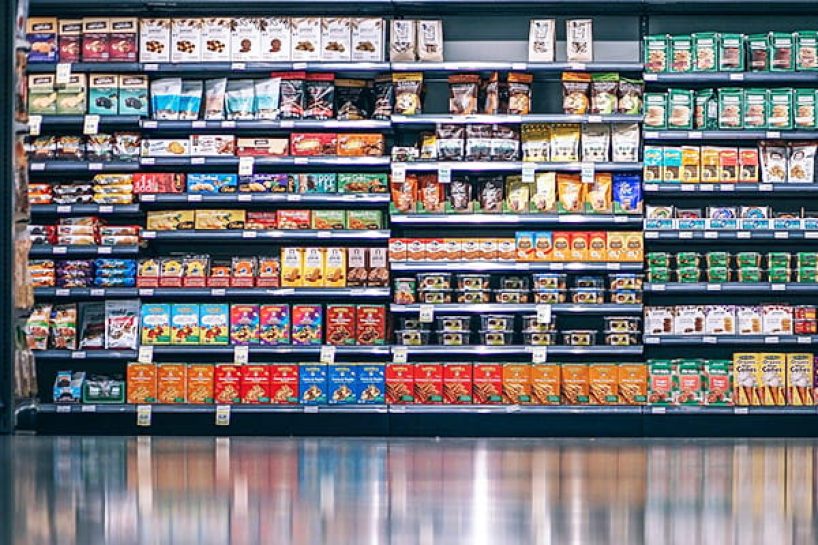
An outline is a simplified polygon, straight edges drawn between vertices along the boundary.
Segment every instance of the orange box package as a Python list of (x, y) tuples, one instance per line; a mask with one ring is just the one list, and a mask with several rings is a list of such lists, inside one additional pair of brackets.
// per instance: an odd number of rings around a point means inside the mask
[(157, 399), (157, 372), (155, 364), (147, 364), (135, 362), (130, 362), (127, 367), (126, 375), (127, 379), (127, 403), (136, 404), (155, 403)]
[(589, 403), (589, 370), (587, 364), (565, 363), (561, 365), (561, 396), (564, 404), (571, 405), (584, 405)]
[(500, 404), (503, 400), (502, 394), (503, 388), (503, 374), (502, 365), (498, 363), (474, 363), (472, 368), (474, 404)]
[(471, 404), (473, 399), (472, 393), (473, 389), (472, 364), (468, 363), (445, 363), (443, 367), (443, 385), (444, 403), (449, 404)]
[(244, 365), (241, 371), (241, 402), (248, 404), (270, 403), (270, 372), (269, 365), (255, 364)]
[(186, 395), (187, 402), (193, 404), (212, 404), (214, 401), (214, 383), (215, 369), (213, 364), (191, 364), (187, 366)]
[(620, 401), (626, 405), (638, 405), (645, 404), (647, 400), (647, 366), (642, 363), (625, 363), (619, 364), (618, 375), (618, 389)]
[(613, 262), (618, 262), (625, 261), (626, 251), (625, 253), (626, 243), (626, 233), (620, 232), (609, 232), (607, 235), (607, 260)]
[(597, 262), (601, 261), (605, 261), (608, 259), (607, 248), (607, 239), (606, 232), (602, 231), (597, 232), (588, 232), (588, 260)]
[(529, 404), (532, 402), (531, 389), (531, 365), (527, 363), (505, 363), (502, 367), (502, 380), (503, 402), (507, 404)]
[(572, 232), (570, 240), (570, 260), (583, 262), (589, 259), (589, 232)]
[(215, 366), (214, 387), (214, 396), (216, 404), (236, 404), (241, 402), (241, 378), (242, 374), (240, 365), (222, 363)]
[(269, 392), (270, 402), (273, 404), (299, 404), (299, 366), (296, 364), (274, 364), (269, 366), (269, 381), (270, 387)]
[(565, 231), (567, 232), (552, 232), (552, 242), (553, 248), (550, 255), (549, 261), (562, 262), (571, 261), (571, 239), (574, 233)]
[(158, 402), (167, 404), (182, 403), (186, 403), (186, 368), (185, 364), (179, 363), (162, 363), (157, 365), (157, 378)]
[(443, 365), (439, 363), (416, 363), (414, 366), (414, 395), (416, 403), (427, 404), (438, 404), (443, 402)]
[(614, 405), (619, 403), (618, 384), (618, 369), (616, 364), (612, 363), (594, 363), (589, 365), (588, 370), (590, 403), (594, 405)]
[(560, 384), (561, 376), (559, 364), (554, 363), (531, 364), (531, 384), (533, 403), (543, 405), (558, 405), (560, 402)]
[(386, 400), (387, 404), (401, 404), (414, 403), (415, 399), (414, 394), (414, 369), (412, 365), (391, 363), (386, 365), (385, 375), (386, 387)]

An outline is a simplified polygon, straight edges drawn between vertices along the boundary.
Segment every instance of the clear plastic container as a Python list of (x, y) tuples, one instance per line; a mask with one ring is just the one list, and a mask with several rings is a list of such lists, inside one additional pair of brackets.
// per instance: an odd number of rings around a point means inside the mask
[(611, 303), (618, 304), (642, 304), (643, 299), (642, 296), (642, 291), (632, 290), (618, 290), (610, 292), (610, 297)]
[(480, 304), (489, 303), (491, 300), (491, 292), (488, 290), (475, 290), (473, 291), (460, 291), (456, 292), (456, 299), (457, 303), (468, 304)]
[(604, 340), (606, 345), (617, 346), (634, 346), (640, 343), (640, 333), (630, 332), (606, 331), (604, 333)]
[(422, 322), (417, 318), (410, 318), (402, 317), (398, 318), (398, 322), (399, 326), (398, 330), (426, 330), (430, 329), (431, 324)]
[(469, 332), (471, 329), (471, 316), (436, 316), (435, 319), (436, 325), (436, 329), (440, 331), (451, 332)]
[(487, 314), (489, 315), (480, 315), (482, 330), (485, 331), (512, 331), (514, 328), (514, 315)]
[(560, 304), (566, 302), (568, 290), (562, 289), (558, 289), (556, 290), (537, 290), (533, 291), (533, 302), (536, 304)]
[(609, 288), (612, 290), (642, 290), (643, 287), (644, 275), (638, 274), (618, 273), (618, 274), (609, 274)]
[(574, 288), (605, 288), (605, 278), (601, 276), (579, 276), (574, 279)]
[(482, 290), (486, 290), (490, 289), (491, 281), (491, 274), (458, 274), (456, 277), (457, 285), (457, 289), (463, 291)]
[(520, 289), (499, 289), (495, 291), (495, 299), (497, 303), (514, 304), (528, 304), (531, 300), (531, 294), (528, 290)]
[(451, 303), (453, 290), (447, 289), (429, 289), (418, 292), (418, 299), (421, 304), (442, 304)]
[(605, 330), (609, 332), (637, 332), (641, 331), (641, 325), (642, 319), (638, 317), (604, 316)]
[(563, 344), (567, 346), (591, 346), (596, 344), (597, 330), (567, 330), (562, 332)]
[(552, 346), (557, 344), (558, 334), (557, 332), (524, 331), (523, 336), (524, 344), (534, 346)]
[(567, 288), (567, 274), (561, 273), (537, 273), (532, 275), (533, 285), (533, 289), (563, 289), (563, 290)]
[(424, 346), (429, 344), (430, 332), (422, 330), (399, 330), (395, 332), (396, 336), (396, 342), (398, 345), (411, 346)]
[(470, 344), (472, 332), (468, 331), (455, 332), (453, 331), (440, 331), (436, 332), (436, 340), (438, 345), (451, 346), (462, 346)]
[(528, 290), (530, 287), (530, 281), (528, 276), (514, 275), (507, 275), (500, 278), (499, 288), (505, 290)]
[(452, 273), (421, 273), (417, 275), (417, 285), (419, 290), (436, 289), (451, 289), (452, 281)]
[(601, 288), (571, 288), (570, 293), (571, 297), (570, 298), (571, 302), (575, 304), (600, 304), (604, 303), (605, 290)]
[(501, 346), (512, 345), (513, 343), (514, 331), (480, 331), (480, 340), (483, 345), (492, 346)]
[(556, 330), (556, 325), (552, 317), (552, 321), (549, 323), (538, 323), (537, 319), (537, 315), (524, 315), (522, 318), (522, 325), (523, 331), (534, 332), (547, 332)]

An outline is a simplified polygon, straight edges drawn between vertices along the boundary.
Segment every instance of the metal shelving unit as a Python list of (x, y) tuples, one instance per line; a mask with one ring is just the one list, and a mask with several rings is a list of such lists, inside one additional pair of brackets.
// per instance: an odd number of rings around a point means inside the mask
[(813, 295), (818, 294), (818, 284), (792, 283), (771, 283), (767, 282), (753, 283), (741, 283), (737, 282), (725, 283), (710, 283), (699, 282), (695, 283), (646, 283), (642, 286), (644, 291), (659, 294), (663, 293), (674, 294), (718, 294), (722, 293), (735, 294), (772, 294), (781, 293), (801, 295)]
[(642, 226), (643, 216), (639, 215), (623, 215), (601, 214), (597, 215), (559, 214), (548, 215), (544, 214), (394, 214), (389, 217), (392, 224), (436, 227), (440, 225), (450, 225), (473, 224), (485, 226), (498, 225), (511, 225), (544, 227), (549, 226), (570, 224), (578, 226), (591, 225), (605, 225)]
[(693, 345), (697, 346), (714, 345), (726, 345), (740, 347), (744, 345), (807, 345), (818, 344), (818, 336), (814, 335), (757, 335), (747, 336), (703, 335), (644, 335), (644, 345), (676, 345), (680, 346)]
[(818, 239), (818, 231), (790, 230), (760, 230), (756, 231), (744, 230), (725, 231), (713, 230), (644, 230), (645, 239), (673, 241), (678, 240), (716, 240), (736, 242), (751, 242), (759, 240), (807, 240)]
[[(570, 162), (526, 163), (519, 161), (450, 161), (446, 162), (431, 161), (423, 162), (392, 163), (393, 170), (397, 166), (411, 172), (425, 172), (445, 170), (456, 171), (495, 172), (504, 172), (521, 171), (525, 165), (531, 165), (535, 171), (552, 172), (581, 172), (584, 164), (580, 162)], [(633, 172), (642, 170), (642, 163), (599, 162), (591, 163), (596, 171), (603, 172)]]
[(811, 140), (818, 139), (818, 131), (800, 130), (725, 130), (701, 131), (697, 130), (689, 131), (658, 131), (646, 130), (643, 135), (646, 142), (661, 141), (729, 141), (746, 140), (750, 141), (759, 140), (775, 140), (779, 139), (790, 140)]
[(311, 193), (298, 194), (288, 193), (242, 193), (210, 195), (211, 194), (180, 193), (176, 194), (140, 194), (139, 199), (141, 206), (177, 205), (183, 203), (226, 204), (265, 204), (320, 205), (353, 205), (357, 207), (381, 207), (387, 205), (390, 201), (390, 195), (386, 193), (333, 193), (329, 194)]
[[(496, 303), (494, 304), (440, 304), (432, 305), (435, 314), (471, 314), (494, 313), (513, 313), (536, 312), (538, 305), (534, 304), (516, 304)], [(585, 315), (600, 314), (612, 315), (627, 314), (641, 314), (643, 309), (642, 305), (610, 304), (549, 304), (552, 314), (581, 314)], [(392, 304), (390, 309), (393, 314), (406, 314), (419, 313), (422, 306), (417, 304), (407, 305)]]
[(774, 184), (760, 183), (732, 184), (712, 183), (682, 184), (644, 183), (644, 192), (649, 195), (657, 194), (662, 196), (698, 198), (707, 193), (729, 194), (733, 193), (743, 196), (754, 196), (767, 197), (770, 192), (778, 195), (796, 196), (804, 193), (818, 193), (818, 184)]
[(141, 235), (143, 239), (161, 241), (225, 242), (234, 241), (241, 241), (246, 242), (255, 240), (300, 241), (325, 240), (330, 241), (360, 241), (387, 240), (390, 235), (390, 230), (177, 230), (175, 231), (142, 231)]
[(355, 297), (380, 299), (389, 297), (390, 292), (388, 288), (215, 288), (211, 287), (205, 288), (133, 287), (135, 288), (35, 288), (35, 294), (38, 298), (49, 299), (88, 299), (112, 297), (170, 298), (217, 298), (250, 297), (261, 299), (278, 298), (326, 298), (330, 300), (337, 298)]
[(393, 271), (410, 272), (421, 272), (448, 271), (457, 272), (461, 271), (468, 272), (517, 272), (521, 271), (542, 272), (558, 272), (562, 271), (577, 272), (634, 272), (642, 270), (642, 263), (591, 263), (522, 262), (466, 261), (458, 262), (436, 261), (422, 261), (414, 262), (409, 261), (405, 262), (392, 262), (390, 267)]
[[(388, 120), (268, 120), (233, 120), (219, 121), (193, 120), (156, 120), (124, 115), (103, 115), (98, 117), (100, 129), (123, 130), (130, 129), (145, 132), (155, 131), (160, 132), (181, 132), (190, 134), (199, 131), (228, 131), (232, 133), (245, 131), (286, 132), (305, 130), (343, 130), (366, 131), (389, 131), (392, 123)], [(49, 115), (41, 116), (41, 130), (82, 130), (86, 115)]]

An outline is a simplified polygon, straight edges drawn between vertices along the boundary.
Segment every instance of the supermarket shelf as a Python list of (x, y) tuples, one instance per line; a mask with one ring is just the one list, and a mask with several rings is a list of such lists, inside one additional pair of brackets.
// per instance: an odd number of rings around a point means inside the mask
[(418, 405), (405, 405), (389, 405), (388, 409), (390, 413), (400, 414), (404, 413), (421, 414), (562, 414), (629, 414), (638, 415), (643, 413), (643, 406), (612, 405), (606, 406), (576, 405), (572, 406), (568, 405)]
[(664, 73), (645, 73), (643, 77), (646, 83), (687, 84), (722, 84), (739, 85), (743, 83), (754, 84), (758, 83), (783, 84), (818, 82), (818, 72), (798, 72), (790, 71), (788, 72), (718, 72)]
[[(460, 314), (507, 313), (536, 312), (539, 305), (533, 304), (509, 304), (498, 303), (494, 304), (438, 304), (432, 305), (435, 314)], [(604, 314), (608, 315), (619, 314), (641, 314), (643, 310), (643, 305), (609, 304), (555, 304), (542, 306), (551, 306), (551, 312), (555, 314)], [(390, 311), (394, 314), (403, 314), (420, 313), (421, 304), (406, 305), (391, 304)]]
[(615, 215), (607, 214), (591, 215), (569, 214), (555, 215), (533, 214), (424, 214), (390, 215), (391, 224), (423, 225), (428, 226), (470, 224), (489, 225), (538, 225), (543, 226), (564, 224), (579, 225), (601, 225), (614, 224), (641, 225), (643, 221), (643, 215)]
[[(231, 404), (230, 413), (337, 413), (341, 412), (352, 413), (386, 413), (388, 409), (387, 405), (318, 405), (314, 406), (294, 405), (245, 404)], [(139, 405), (129, 404), (55, 404), (38, 404), (37, 412), (48, 413), (99, 413), (122, 414), (136, 414)], [(151, 413), (178, 413), (182, 414), (201, 413), (216, 413), (217, 404), (151, 404)]]
[[(291, 71), (296, 70), (312, 72), (344, 72), (348, 73), (379, 72), (390, 71), (390, 64), (386, 62), (296, 62), (285, 61), (281, 62), (208, 62), (186, 63), (159, 63), (113, 62), (75, 63), (71, 65), (72, 72), (117, 73), (203, 73), (264, 73), (274, 71)], [(56, 71), (56, 64), (29, 64), (26, 69), (30, 73), (50, 73)]]
[(755, 183), (724, 184), (720, 183), (711, 184), (705, 183), (688, 184), (668, 183), (645, 183), (643, 189), (646, 194), (656, 194), (677, 197), (682, 196), (699, 197), (698, 193), (736, 193), (741, 195), (775, 193), (781, 195), (799, 195), (805, 192), (818, 193), (818, 184), (795, 184), (785, 183), (781, 184)]
[[(47, 360), (65, 360), (82, 359), (105, 360), (135, 360), (138, 356), (138, 352), (134, 350), (89, 350), (85, 351), (57, 350), (42, 350), (32, 352), (38, 359)], [(185, 356), (196, 357), (205, 355), (220, 356), (232, 358), (236, 347), (234, 346), (190, 345), (192, 346), (153, 346), (153, 352), (155, 356)], [(292, 355), (296, 356), (315, 355), (320, 354), (321, 346), (306, 346), (278, 345), (280, 346), (249, 346), (249, 355)], [(389, 354), (389, 346), (336, 346), (336, 355), (351, 355), (355, 356), (372, 355), (381, 355), (385, 356)]]
[(261, 240), (266, 241), (272, 239), (280, 241), (333, 240), (387, 240), (390, 236), (390, 230), (217, 230), (143, 231), (141, 234), (142, 238), (160, 241), (220, 242)]
[(532, 263), (481, 261), (466, 261), (460, 262), (438, 261), (419, 261), (417, 262), (393, 262), (389, 265), (393, 271), (418, 272), (450, 271), (455, 272), (490, 272), (521, 271), (544, 272), (549, 271), (588, 272), (608, 272), (621, 271), (628, 272), (643, 271), (643, 263), (560, 263), (542, 262)]
[(666, 414), (675, 415), (731, 415), (784, 415), (788, 414), (793, 415), (804, 414), (811, 415), (818, 414), (818, 407), (812, 406), (752, 406), (752, 407), (740, 406), (644, 406), (643, 413), (651, 415), (662, 415)]
[[(426, 346), (406, 346), (408, 355), (429, 355), (442, 357), (451, 355), (474, 356), (481, 356), (525, 355), (533, 353), (533, 347), (524, 345), (512, 345), (500, 346), (478, 345), (448, 346), (438, 345), (430, 345)], [(550, 346), (544, 347), (549, 355), (636, 355), (641, 355), (644, 347), (640, 345), (632, 346), (617, 346), (597, 345), (595, 346)]]
[(463, 71), (476, 72), (507, 71), (523, 71), (537, 73), (557, 73), (565, 71), (605, 72), (609, 71), (624, 72), (642, 72), (644, 67), (643, 63), (625, 61), (575, 62), (557, 62), (547, 63), (525, 62), (469, 61), (448, 61), (444, 62), (391, 62), (391, 70), (396, 71), (406, 71), (430, 73), (446, 73)]
[(750, 345), (787, 345), (818, 344), (818, 336), (814, 335), (762, 335), (744, 336), (688, 335), (664, 335), (660, 336), (650, 335), (644, 335), (644, 345), (672, 345), (676, 346), (689, 345), (729, 345), (733, 346)]
[(738, 294), (757, 293), (817, 294), (818, 294), (818, 284), (792, 283), (771, 283), (767, 282), (757, 283), (741, 283), (737, 282), (723, 283), (680, 283), (644, 283), (643, 291), (655, 293), (667, 293), (671, 294), (680, 293), (684, 294), (691, 293), (734, 293)]
[[(333, 156), (317, 157), (313, 156), (307, 157), (295, 157), (291, 156), (277, 157), (268, 157), (255, 157), (253, 162), (255, 167), (294, 167), (298, 166), (311, 167), (375, 167), (388, 166), (390, 162), (389, 157), (383, 156), (361, 157), (343, 157)], [(238, 167), (240, 161), (238, 156), (225, 156), (223, 157), (170, 157), (140, 158), (139, 162), (140, 166), (177, 167)]]
[(32, 160), (29, 164), (29, 168), (30, 172), (36, 172), (40, 171), (69, 174), (74, 173), (99, 172), (134, 172), (140, 170), (140, 163), (137, 161), (111, 161), (105, 162), (69, 161), (54, 160), (42, 161)]
[[(155, 120), (142, 118), (138, 116), (118, 115), (101, 115), (99, 123), (100, 128), (131, 129), (140, 129), (144, 131), (175, 131), (189, 133), (198, 130), (216, 131), (227, 130), (234, 132), (245, 130), (257, 131), (282, 131), (328, 129), (361, 130), (389, 130), (392, 123), (388, 120), (309, 120), (305, 119), (287, 120), (220, 120), (216, 121), (196, 120)], [(81, 115), (42, 115), (41, 129), (82, 130), (85, 116)]]
[[(442, 169), (448, 169), (452, 171), (501, 172), (512, 171), (521, 171), (524, 165), (533, 165), (536, 171), (563, 172), (582, 172), (583, 162), (568, 162), (526, 163), (518, 161), (450, 161), (448, 162), (420, 162), (392, 163), (393, 168), (397, 165), (403, 165), (407, 171), (438, 171)], [(622, 172), (641, 171), (643, 163), (600, 162), (592, 163), (596, 172)]]
[[(645, 141), (649, 141), (726, 140), (761, 140), (768, 139), (807, 140), (818, 139), (818, 131), (796, 130), (732, 130), (692, 131), (679, 130), (671, 131), (659, 131), (645, 130), (643, 134)], [(818, 83), (818, 79), (814, 80)]]
[(615, 114), (599, 115), (542, 114), (516, 115), (486, 115), (482, 114), (474, 115), (425, 114), (411, 116), (393, 115), (391, 121), (393, 125), (430, 126), (443, 123), (448, 124), (469, 124), (474, 123), (497, 124), (546, 123), (640, 123), (643, 119), (642, 115)]
[(370, 298), (384, 298), (389, 297), (391, 291), (387, 288), (145, 288), (35, 288), (35, 296), (39, 298), (95, 298), (118, 297), (165, 298), (207, 297), (205, 298), (256, 297), (263, 299), (272, 297), (295, 298), (323, 297), (330, 298), (353, 297)]
[(53, 256), (57, 257), (62, 255), (71, 256), (77, 256), (112, 255), (116, 256), (135, 255), (139, 253), (139, 246), (94, 246), (74, 245), (62, 246), (42, 245), (36, 244), (31, 247), (29, 254), (32, 257), (48, 257)]
[(67, 205), (44, 204), (40, 205), (31, 205), (30, 209), (32, 214), (134, 214), (139, 213), (140, 209), (138, 204), (101, 205), (97, 204), (77, 204)]
[(392, 197), (387, 193), (306, 193), (302, 194), (280, 193), (249, 193), (215, 194), (177, 193), (179, 194), (140, 194), (140, 203), (175, 204), (197, 202), (219, 204), (246, 203), (275, 204), (279, 203), (310, 204), (330, 204), (364, 206), (382, 206), (388, 204)]
[(745, 230), (741, 231), (736, 230), (726, 231), (709, 230), (705, 231), (657, 230), (646, 230), (643, 237), (647, 240), (726, 240), (740, 242), (763, 240), (782, 240), (793, 239), (797, 240), (812, 239), (818, 239), (818, 231), (779, 230), (775, 231), (769, 230), (749, 231)]

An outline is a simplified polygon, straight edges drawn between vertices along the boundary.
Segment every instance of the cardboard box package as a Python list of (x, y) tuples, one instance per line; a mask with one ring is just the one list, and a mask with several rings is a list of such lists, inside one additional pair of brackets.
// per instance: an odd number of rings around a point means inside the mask
[(223, 17), (203, 18), (201, 29), (201, 60), (205, 62), (231, 61), (231, 19)]
[(558, 405), (561, 400), (560, 394), (561, 372), (560, 364), (555, 363), (544, 363), (540, 364), (532, 364), (531, 369), (532, 399), (534, 403), (542, 405)]
[(173, 304), (171, 307), (171, 331), (172, 333), (171, 344), (183, 344), (196, 345), (200, 344), (200, 327), (199, 304)]
[[(82, 40), (82, 19), (59, 19), (59, 51), (58, 58), (60, 63), (74, 63), (79, 62), (81, 58)], [(28, 40), (32, 45), (32, 55), (34, 51), (33, 40), (29, 37)], [(30, 54), (29, 56), (29, 62), (34, 62)], [(40, 46), (48, 52), (49, 48)], [(29, 25), (31, 22), (34, 18), (29, 18)]]
[(140, 20), (139, 55), (139, 61), (145, 63), (155, 63), (170, 62), (171, 42), (171, 20), (166, 18), (144, 18)]
[(571, 405), (584, 405), (589, 403), (590, 399), (589, 369), (587, 364), (579, 363), (565, 363), (561, 365), (561, 396), (564, 404)]
[(674, 377), (672, 365), (669, 360), (650, 360), (648, 363), (648, 403), (652, 405), (665, 405), (673, 403), (673, 395), (675, 387), (674, 382)]
[(620, 400), (618, 388), (618, 369), (616, 364), (612, 363), (596, 363), (588, 365), (588, 377), (589, 385), (590, 403), (596, 405), (605, 405), (618, 404)]
[(503, 365), (499, 363), (482, 363), (478, 362), (473, 364), (473, 374), (474, 404), (499, 404), (503, 402)]
[(214, 383), (214, 395), (215, 403), (220, 404), (233, 404), (241, 402), (241, 389), (242, 365), (222, 363), (215, 364)]
[(760, 354), (752, 353), (734, 353), (733, 358), (734, 392), (734, 403), (738, 406), (755, 406), (762, 405), (762, 387), (759, 379), (761, 372), (761, 361)]
[(761, 404), (767, 406), (781, 406), (786, 405), (786, 389), (787, 385), (786, 376), (787, 360), (785, 354), (777, 353), (762, 353), (761, 358), (760, 367), (758, 371), (757, 379), (761, 385), (762, 391), (761, 400)]
[(705, 364), (704, 368), (705, 384), (705, 404), (710, 405), (726, 405), (728, 406), (733, 404), (733, 391), (732, 376), (730, 372), (731, 361), (727, 360), (708, 360)]
[(524, 363), (505, 363), (502, 367), (503, 402), (509, 404), (528, 404), (532, 403), (531, 368), (530, 364)]
[(414, 396), (415, 402), (422, 404), (439, 404), (443, 403), (443, 366), (439, 363), (416, 363), (414, 366)]
[(136, 404), (155, 403), (157, 399), (157, 374), (156, 365), (151, 363), (147, 364), (135, 362), (128, 362), (126, 373), (127, 381), (127, 403), (132, 404)]
[(185, 364), (181, 363), (161, 363), (157, 365), (157, 384), (158, 394), (157, 399), (159, 403), (169, 404), (186, 402), (186, 393), (187, 369)]
[(122, 17), (118, 18), (110, 18), (109, 23), (110, 34), (109, 39), (109, 60), (113, 62), (132, 62), (136, 61), (138, 52), (139, 18), (133, 17)]
[(444, 403), (449, 404), (469, 404), (473, 402), (473, 387), (472, 364), (466, 363), (446, 362), (443, 366), (443, 385)]
[(815, 404), (813, 388), (815, 381), (814, 356), (810, 353), (791, 353), (786, 355), (787, 366), (786, 371), (787, 388), (786, 397), (786, 404), (794, 406), (811, 406)]
[(196, 18), (177, 18), (172, 20), (171, 31), (171, 48), (170, 61), (174, 63), (199, 62), (202, 60), (202, 19)]
[(634, 405), (645, 404), (647, 401), (647, 365), (643, 363), (621, 363), (618, 369), (618, 384), (620, 401), (624, 404), (629, 405)]
[(327, 366), (322, 364), (302, 363), (299, 366), (299, 396), (301, 404), (308, 405), (321, 405), (326, 404), (328, 399), (327, 394), (328, 387), (327, 378)]
[(299, 404), (299, 366), (296, 364), (281, 364), (274, 364), (270, 366), (270, 393), (271, 403), (276, 404)]
[(361, 363), (358, 367), (358, 404), (381, 404), (385, 403), (385, 394), (386, 390), (385, 377), (385, 366), (381, 363)]
[(386, 390), (386, 404), (403, 404), (415, 402), (414, 373), (414, 365), (406, 364), (387, 363), (385, 372)]
[[(54, 63), (58, 61), (58, 19), (55, 17), (29, 17), (26, 23), (26, 39), (31, 45), (30, 51), (28, 55), (28, 62), (33, 63)], [(69, 59), (61, 62), (73, 62)]]
[(171, 343), (171, 308), (169, 304), (161, 304), (145, 303), (140, 306), (141, 318), (141, 345), (167, 345)]
[(214, 391), (215, 369), (213, 364), (188, 364), (186, 372), (186, 397), (187, 403), (196, 404), (210, 404), (214, 402)]
[(245, 404), (249, 404), (270, 403), (270, 366), (266, 364), (251, 364), (243, 366), (241, 380), (241, 402)]
[(358, 400), (358, 367), (356, 364), (344, 363), (335, 363), (329, 365), (327, 370), (328, 382), (328, 402), (330, 405), (351, 404), (356, 404)]
[(110, 60), (110, 20), (107, 18), (91, 17), (85, 17), (82, 21), (83, 26), (82, 35), (82, 62), (106, 62)]

